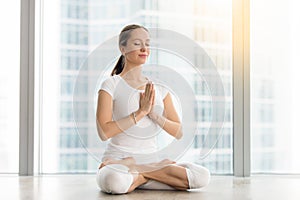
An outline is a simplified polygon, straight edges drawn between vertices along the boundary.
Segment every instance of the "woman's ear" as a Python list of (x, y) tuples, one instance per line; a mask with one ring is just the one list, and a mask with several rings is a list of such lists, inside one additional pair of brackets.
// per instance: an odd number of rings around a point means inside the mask
[(120, 46), (120, 50), (123, 56), (125, 56), (125, 47), (124, 46)]

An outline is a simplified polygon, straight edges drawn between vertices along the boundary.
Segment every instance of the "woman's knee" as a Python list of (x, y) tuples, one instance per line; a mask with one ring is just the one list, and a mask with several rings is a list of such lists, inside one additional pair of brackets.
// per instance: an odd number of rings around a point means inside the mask
[(210, 181), (210, 173), (208, 169), (204, 167), (193, 163), (187, 162), (183, 163), (179, 163), (178, 165), (185, 167), (189, 184), (189, 188), (192, 189), (198, 189), (204, 187), (208, 185)]
[(122, 194), (127, 193), (133, 181), (133, 176), (128, 172), (128, 168), (126, 166), (118, 164), (111, 164), (113, 165), (108, 165), (98, 170), (97, 177), (97, 183), (100, 188), (103, 192), (114, 194)]
[(187, 168), (187, 174), (188, 176), (190, 189), (198, 189), (204, 187), (208, 185), (210, 181), (210, 173), (208, 169), (204, 167), (200, 166), (195, 166), (192, 168)]
[(204, 187), (208, 185), (210, 181), (210, 176), (211, 178), (210, 172), (207, 168), (200, 166), (199, 167), (200, 170), (198, 172), (200, 176), (199, 179), (201, 180), (199, 184), (200, 187)]

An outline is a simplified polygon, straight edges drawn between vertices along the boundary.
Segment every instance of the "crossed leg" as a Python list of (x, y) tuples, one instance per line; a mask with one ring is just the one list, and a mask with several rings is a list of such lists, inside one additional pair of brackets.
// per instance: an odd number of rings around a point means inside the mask
[(154, 180), (168, 185), (178, 190), (185, 190), (189, 189), (189, 185), (187, 176), (186, 171), (186, 169), (184, 167), (172, 164), (173, 165), (168, 165), (159, 169), (142, 173), (142, 175), (146, 178)]
[(184, 167), (176, 165), (174, 161), (166, 160), (162, 160), (161, 162), (144, 165), (137, 165), (134, 159), (130, 157), (120, 160), (106, 159), (100, 166), (100, 168), (110, 164), (121, 164), (127, 166), (130, 170), (134, 177), (133, 182), (128, 191), (129, 192), (133, 191), (133, 190), (141, 185), (146, 183), (150, 179), (166, 184), (178, 190), (185, 190), (189, 189), (189, 184), (186, 170)]

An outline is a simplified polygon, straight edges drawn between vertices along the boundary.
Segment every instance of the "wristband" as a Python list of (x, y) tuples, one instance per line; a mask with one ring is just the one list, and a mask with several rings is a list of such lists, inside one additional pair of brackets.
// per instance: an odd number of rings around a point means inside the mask
[(134, 112), (131, 114), (133, 115), (134, 123), (137, 124), (136, 113)]

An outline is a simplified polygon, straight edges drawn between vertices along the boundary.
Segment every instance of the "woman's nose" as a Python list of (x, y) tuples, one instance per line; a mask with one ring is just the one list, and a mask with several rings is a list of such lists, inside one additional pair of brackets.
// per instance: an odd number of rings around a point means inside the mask
[(141, 50), (142, 52), (146, 51), (147, 47), (145, 43), (144, 45), (142, 42), (141, 46)]
[(145, 52), (146, 51), (146, 47), (143, 45), (140, 50), (143, 52)]

